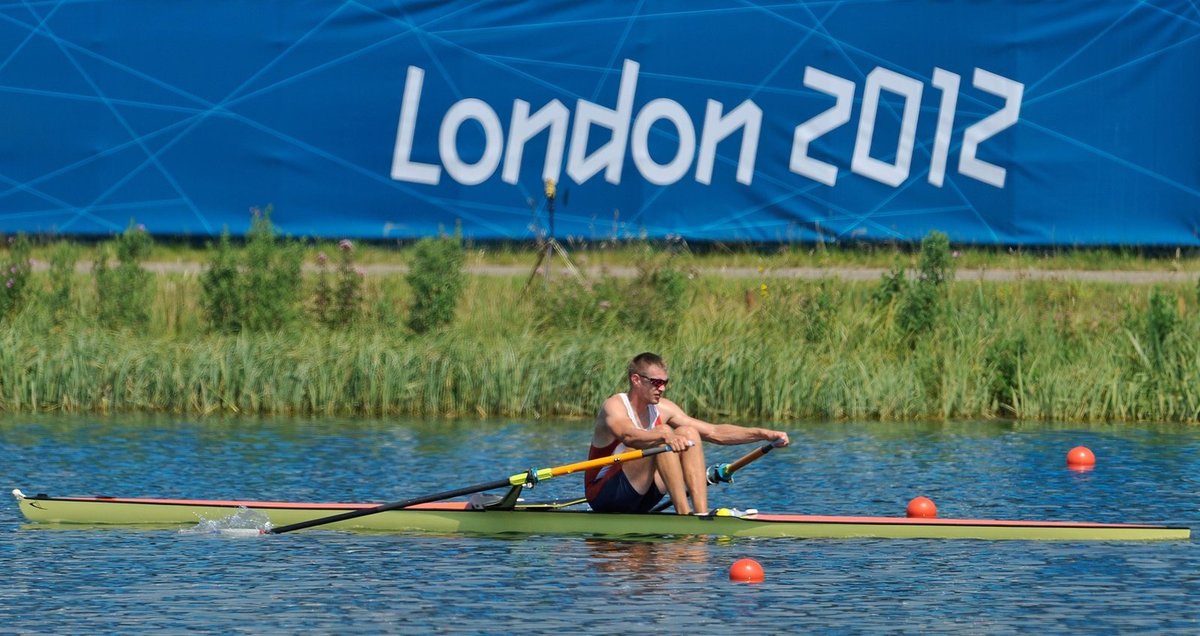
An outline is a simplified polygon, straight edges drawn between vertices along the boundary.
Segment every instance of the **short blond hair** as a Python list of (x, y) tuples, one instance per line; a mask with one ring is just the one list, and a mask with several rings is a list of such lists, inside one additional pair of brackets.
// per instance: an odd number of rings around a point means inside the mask
[(652, 366), (658, 366), (666, 370), (666, 364), (662, 357), (652, 352), (643, 352), (634, 357), (628, 365), (627, 377), (636, 374), (642, 374)]

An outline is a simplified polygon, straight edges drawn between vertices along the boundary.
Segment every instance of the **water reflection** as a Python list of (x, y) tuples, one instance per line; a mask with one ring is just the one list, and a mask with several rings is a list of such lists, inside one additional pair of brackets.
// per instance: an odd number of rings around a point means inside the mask
[(632, 588), (632, 592), (645, 593), (661, 592), (663, 580), (673, 578), (683, 572), (693, 576), (695, 572), (707, 570), (713, 561), (712, 545), (709, 539), (701, 537), (680, 537), (664, 539), (628, 540), (584, 539), (583, 544), (587, 549), (588, 563), (596, 573), (610, 575), (620, 575), (615, 577), (605, 577), (600, 580)]

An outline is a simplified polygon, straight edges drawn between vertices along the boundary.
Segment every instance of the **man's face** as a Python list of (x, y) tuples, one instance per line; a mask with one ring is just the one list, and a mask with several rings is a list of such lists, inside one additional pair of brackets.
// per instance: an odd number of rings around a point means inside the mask
[(657, 404), (665, 391), (669, 380), (669, 374), (660, 366), (651, 366), (632, 376), (634, 386), (648, 403)]

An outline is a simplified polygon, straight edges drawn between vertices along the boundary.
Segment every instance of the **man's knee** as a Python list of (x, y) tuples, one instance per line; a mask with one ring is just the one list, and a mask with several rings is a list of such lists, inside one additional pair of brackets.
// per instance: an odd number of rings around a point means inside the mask
[(698, 431), (693, 427), (684, 425), (675, 428), (675, 433), (697, 444), (701, 441), (701, 438)]

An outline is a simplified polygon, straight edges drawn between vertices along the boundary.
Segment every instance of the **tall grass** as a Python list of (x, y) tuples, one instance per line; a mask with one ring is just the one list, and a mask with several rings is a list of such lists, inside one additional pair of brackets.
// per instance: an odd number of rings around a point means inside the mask
[[(363, 316), (340, 331), (309, 321), (294, 321), (279, 331), (211, 331), (203, 317), (201, 283), (196, 275), (158, 275), (146, 325), (115, 328), (96, 323), (97, 301), (84, 273), (64, 282), (61, 274), (32, 273), (30, 301), (0, 326), (0, 411), (163, 411), (185, 413), (424, 415), (539, 417), (590, 417), (606, 395), (624, 388), (624, 364), (638, 351), (655, 350), (667, 356), (673, 380), (668, 395), (697, 416), (717, 420), (1012, 418), (1038, 420), (1200, 421), (1200, 321), (1194, 285), (1156, 287), (1057, 281), (963, 282), (947, 285), (945, 308), (926, 330), (912, 335), (898, 321), (899, 301), (880, 302), (877, 283), (703, 278), (657, 271), (641, 284), (659, 286), (660, 292), (624, 294), (645, 305), (642, 312), (617, 312), (628, 319), (546, 321), (553, 296), (522, 291), (523, 278), (467, 277), (453, 322), (441, 329), (418, 335), (404, 321), (412, 293), (403, 275), (370, 277), (363, 288)], [(54, 291), (66, 289), (74, 315), (63, 320)], [(592, 287), (610, 294), (613, 281), (592, 281)], [(309, 276), (302, 292), (309, 295), (317, 283)]]

